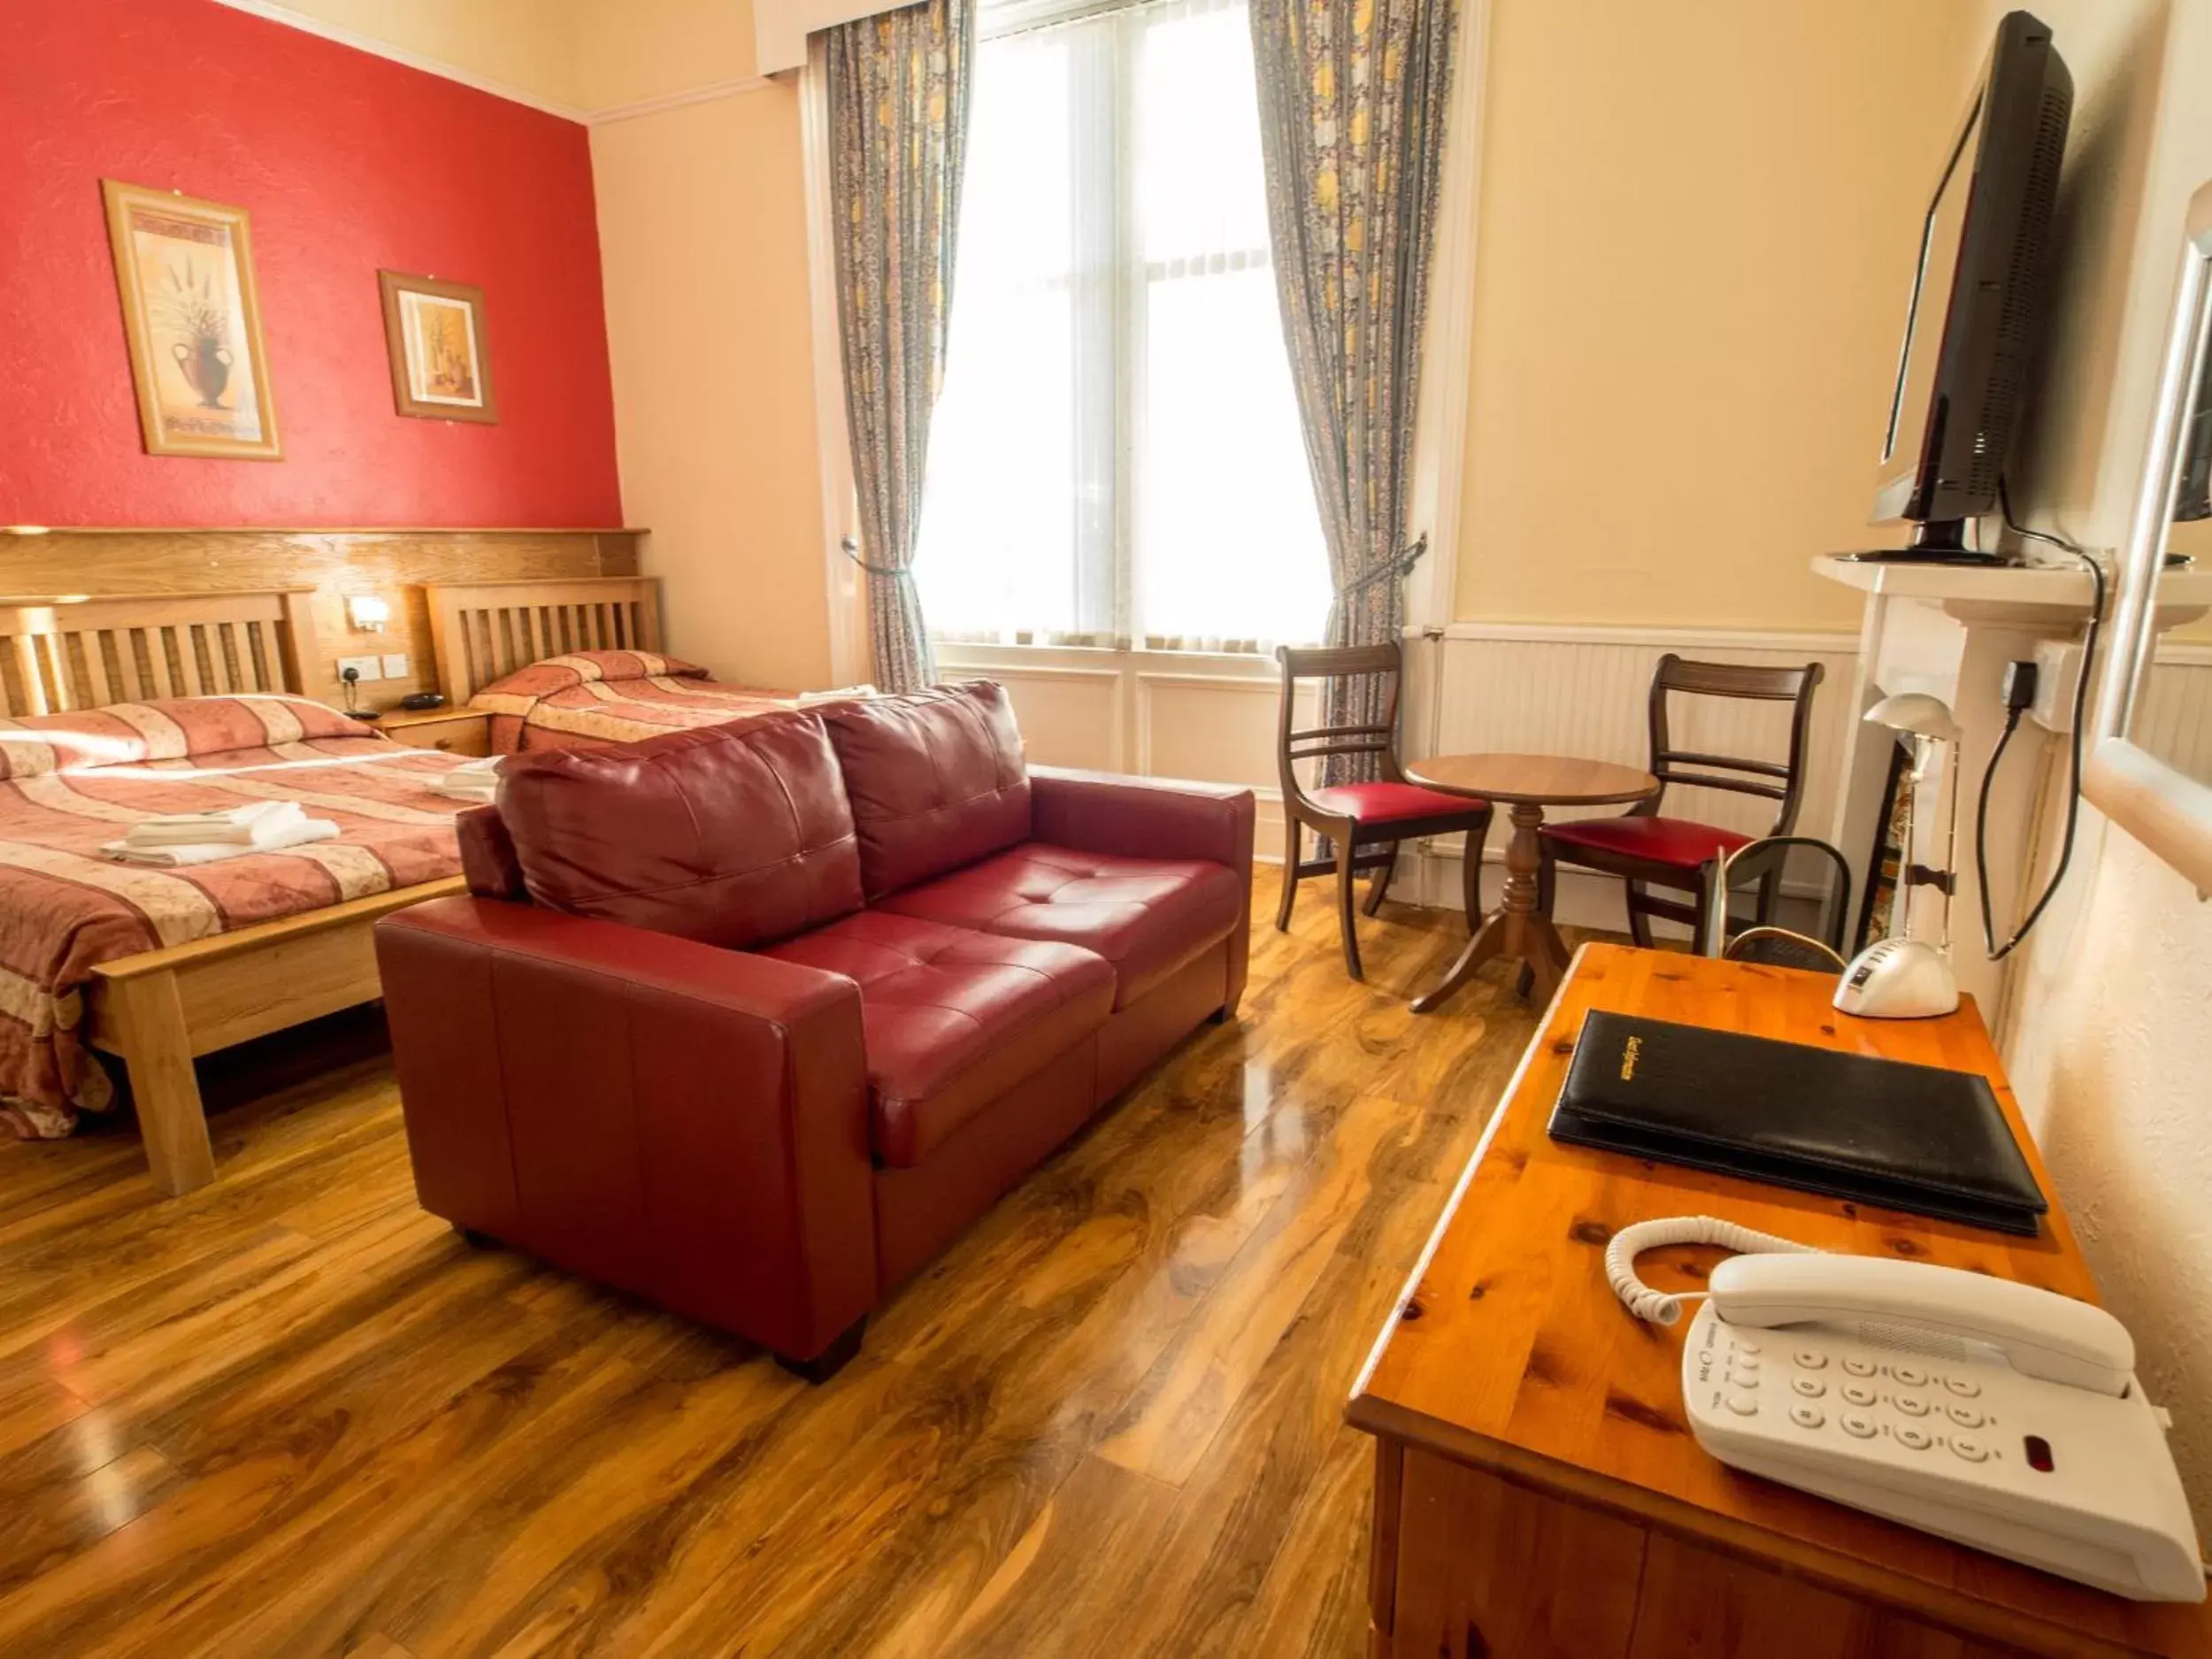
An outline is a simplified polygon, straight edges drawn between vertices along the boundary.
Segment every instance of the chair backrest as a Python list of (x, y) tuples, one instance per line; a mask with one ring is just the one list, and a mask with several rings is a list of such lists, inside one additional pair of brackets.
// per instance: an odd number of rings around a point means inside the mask
[[(1692, 661), (1668, 652), (1656, 664), (1649, 695), (1650, 772), (1662, 781), (1661, 792), (1631, 811), (1647, 815), (1659, 812), (1667, 789), (1675, 785), (1715, 788), (1774, 800), (1778, 809), (1769, 835), (1785, 835), (1791, 830), (1801, 802), (1804, 763), (1814, 695), (1824, 669), (1817, 661), (1787, 668)], [(1786, 761), (1720, 755), (1674, 747), (1670, 730), (1669, 699), (1674, 695), (1794, 703)]]
[(1818, 941), (1784, 928), (1763, 926), (1747, 929), (1731, 941), (1724, 954), (1731, 960), (1816, 972), (1839, 973), (1847, 964), (1841, 955)]
[[(1402, 667), (1400, 646), (1391, 642), (1361, 647), (1279, 648), (1277, 656), (1282, 668), (1278, 753), (1279, 780), (1287, 799), (1303, 795), (1294, 768), (1300, 761), (1338, 756), (1375, 756), (1381, 777), (1395, 781), (1402, 779), (1394, 750), (1394, 736)], [(1386, 704), (1380, 724), (1327, 724), (1325, 713), (1316, 716), (1322, 723), (1302, 730), (1294, 726), (1298, 683), (1302, 680), (1331, 680), (1368, 675), (1385, 676), (1388, 686)]]
[[(1850, 911), (1852, 881), (1848, 863), (1840, 851), (1825, 841), (1809, 837), (1777, 836), (1754, 841), (1715, 861), (1705, 886), (1706, 918), (1704, 933), (1708, 952), (1718, 956), (1732, 955), (1731, 926), (1740, 933), (1747, 930), (1740, 924), (1731, 924), (1730, 897), (1756, 885), (1758, 897), (1750, 931), (1790, 931), (1793, 936), (1808, 936), (1840, 962)], [(1794, 861), (1795, 880), (1789, 877)]]

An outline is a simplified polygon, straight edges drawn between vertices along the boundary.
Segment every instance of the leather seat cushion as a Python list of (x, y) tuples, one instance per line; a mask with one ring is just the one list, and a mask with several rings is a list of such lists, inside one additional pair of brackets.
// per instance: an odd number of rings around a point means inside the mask
[(1486, 809), (1484, 801), (1400, 782), (1379, 780), (1315, 788), (1307, 792), (1307, 798), (1323, 810), (1353, 818), (1363, 824), (1407, 820), (1455, 814), (1472, 817)]
[(1005, 690), (991, 681), (979, 680), (898, 696), (861, 700), (821, 710), (839, 759), (858, 833), (863, 884), (869, 901), (1025, 841), (1031, 833), (1030, 787), (1019, 734)]
[(1114, 972), (1103, 957), (1068, 944), (1002, 937), (880, 910), (863, 910), (760, 954), (846, 975), (859, 985), (874, 1149), (882, 1163), (902, 1168), (918, 1164), (984, 1108), (1102, 1025), (1113, 1004)]
[(1113, 964), (1116, 978), (1115, 1008), (1126, 1007), (1230, 933), (1243, 918), (1243, 898), (1235, 872), (1210, 860), (1139, 858), (1031, 842), (881, 901), (879, 909), (1010, 937), (1064, 941), (1095, 953)]
[[(741, 723), (676, 731), (634, 743), (529, 751), (511, 757), (503, 767), (496, 807), (530, 898), (553, 909), (737, 949), (788, 936), (857, 910), (862, 902), (860, 859), (856, 828), (834, 752), (818, 715), (781, 712)], [(499, 859), (480, 857), (472, 871), (485, 880), (500, 880)], [(480, 836), (479, 854), (495, 850)]]
[(1576, 820), (1545, 826), (1540, 833), (1559, 856), (1571, 860), (1576, 849), (1586, 849), (1692, 870), (1723, 852), (1732, 852), (1749, 843), (1752, 838), (1724, 828), (1687, 820), (1655, 816), (1613, 816)]

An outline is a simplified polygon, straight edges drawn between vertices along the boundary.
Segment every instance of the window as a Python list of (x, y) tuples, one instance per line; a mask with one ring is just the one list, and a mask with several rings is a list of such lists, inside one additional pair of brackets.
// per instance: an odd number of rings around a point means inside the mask
[(1331, 599), (1325, 557), (1292, 388), (1270, 255), (1254, 70), (1243, 0), (1179, 0), (1012, 29), (1013, 7), (984, 7), (944, 386), (934, 416), (916, 576), (932, 633), (956, 641), (1248, 649), (1319, 638)]

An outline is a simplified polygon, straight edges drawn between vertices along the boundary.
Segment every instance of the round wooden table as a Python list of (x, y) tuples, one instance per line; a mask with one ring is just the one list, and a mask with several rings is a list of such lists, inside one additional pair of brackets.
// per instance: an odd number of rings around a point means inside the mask
[(1440, 983), (1411, 1003), (1415, 1012), (1428, 1013), (1442, 1004), (1486, 963), (1500, 956), (1527, 962), (1541, 997), (1549, 999), (1569, 964), (1569, 955), (1550, 919), (1538, 910), (1539, 833), (1546, 808), (1633, 803), (1651, 797), (1661, 787), (1651, 773), (1619, 764), (1540, 755), (1474, 754), (1433, 757), (1403, 767), (1409, 780), (1438, 790), (1509, 804), (1513, 832), (1506, 850), (1506, 873), (1501, 906), (1486, 919), (1469, 913), (1471, 939)]

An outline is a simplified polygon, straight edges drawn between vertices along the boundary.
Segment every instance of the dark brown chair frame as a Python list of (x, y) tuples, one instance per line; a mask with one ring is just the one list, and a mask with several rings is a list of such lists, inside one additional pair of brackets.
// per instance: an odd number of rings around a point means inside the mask
[[(1824, 673), (1818, 661), (1787, 668), (1693, 661), (1668, 652), (1655, 664), (1648, 701), (1650, 771), (1660, 781), (1662, 789), (1624, 816), (1659, 816), (1667, 789), (1675, 785), (1717, 788), (1778, 802), (1776, 819), (1763, 839), (1789, 835), (1801, 803), (1804, 766), (1814, 696)], [(1701, 896), (1704, 881), (1698, 871), (1582, 847), (1563, 856), (1546, 834), (1539, 875), (1539, 907), (1548, 918), (1553, 911), (1558, 861), (1624, 878), (1631, 937), (1639, 947), (1651, 947), (1649, 918), (1658, 916), (1688, 924), (1694, 931), (1694, 952), (1707, 950), (1705, 906), (1656, 897), (1646, 889), (1655, 886)], [(1787, 758), (1783, 764), (1675, 749), (1669, 734), (1668, 697), (1672, 694), (1794, 703)], [(1765, 922), (1772, 884), (1763, 885), (1757, 919)]]
[[(1402, 651), (1395, 642), (1365, 647), (1278, 649), (1282, 674), (1278, 759), (1286, 835), (1283, 885), (1276, 924), (1279, 932), (1287, 930), (1300, 880), (1333, 872), (1337, 875), (1340, 924), (1348, 972), (1356, 981), (1363, 978), (1355, 925), (1355, 881), (1359, 871), (1372, 871), (1363, 911), (1374, 916), (1387, 893), (1400, 841), (1464, 831), (1468, 838), (1463, 875), (1468, 916), (1479, 918), (1481, 855), (1493, 813), (1489, 803), (1468, 797), (1464, 808), (1428, 817), (1364, 825), (1355, 817), (1332, 811), (1310, 799), (1297, 776), (1296, 763), (1319, 757), (1374, 755), (1381, 780), (1408, 784), (1394, 751), (1394, 738), (1402, 672)], [(1390, 693), (1380, 724), (1294, 728), (1294, 704), (1299, 680), (1340, 679), (1371, 674), (1387, 676)], [(1306, 829), (1329, 841), (1333, 856), (1302, 859), (1301, 840)]]

